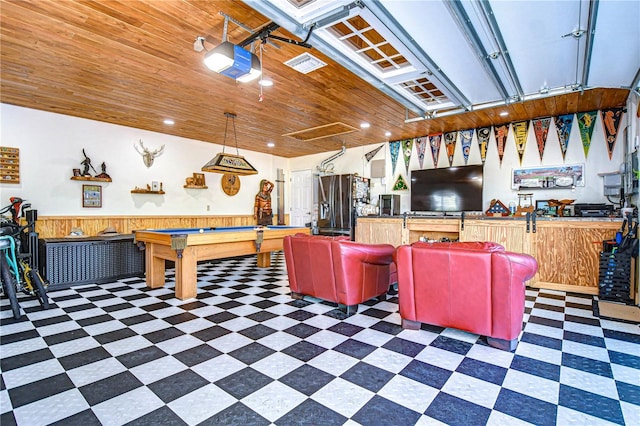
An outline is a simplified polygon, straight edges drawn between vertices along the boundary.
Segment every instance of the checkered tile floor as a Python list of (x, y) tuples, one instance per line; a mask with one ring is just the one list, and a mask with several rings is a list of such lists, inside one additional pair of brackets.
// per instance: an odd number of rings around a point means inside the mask
[(537, 424), (583, 425), (640, 424), (640, 330), (639, 325), (594, 317), (591, 297), (552, 291), (527, 289), (525, 328), (515, 353), (490, 348), (479, 336), (425, 325), (420, 331), (401, 330), (396, 299), (359, 305), (358, 314), (345, 319), (333, 305), (315, 300), (294, 301), (289, 297), (282, 253), (275, 253), (271, 270), (256, 268), (254, 258), (236, 258), (200, 265), (198, 297), (186, 302), (174, 298), (171, 283), (161, 289), (148, 290), (138, 277), (101, 285), (88, 285), (50, 292), (53, 308), (43, 312), (34, 300), (24, 297), (20, 302), (27, 314), (19, 321), (13, 320), (6, 299), (1, 303), (0, 390), (0, 423), (35, 426), (54, 423), (69, 425), (173, 424), (286, 425), (411, 425), (415, 424), (500, 425)]

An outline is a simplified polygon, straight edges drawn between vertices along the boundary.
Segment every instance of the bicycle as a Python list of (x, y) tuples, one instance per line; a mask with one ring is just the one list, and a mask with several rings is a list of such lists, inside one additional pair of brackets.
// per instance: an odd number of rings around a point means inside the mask
[[(0, 210), (0, 250), (2, 254), (0, 258), (0, 279), (2, 283), (2, 291), (9, 299), (14, 318), (18, 320), (21, 316), (20, 307), (17, 298), (18, 290), (36, 297), (43, 309), (49, 309), (49, 301), (45, 290), (48, 284), (32, 266), (32, 249), (27, 252), (23, 249), (23, 239), (33, 231), (35, 226), (35, 220), (29, 221), (23, 227), (19, 223), (20, 212), (19, 210), (23, 200), (18, 198), (11, 198), (11, 204)], [(10, 211), (12, 216), (10, 220), (1, 215)], [(31, 241), (27, 238), (27, 247)]]

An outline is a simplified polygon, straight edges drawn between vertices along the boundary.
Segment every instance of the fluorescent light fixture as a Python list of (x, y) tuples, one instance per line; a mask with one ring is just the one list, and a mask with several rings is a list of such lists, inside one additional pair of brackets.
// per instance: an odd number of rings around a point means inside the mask
[(370, 127), (370, 123), (366, 122), (362, 122), (360, 126), (362, 129), (366, 129)]
[(175, 123), (176, 122), (172, 119), (166, 118), (168, 119), (164, 119), (163, 122), (166, 125), (174, 125)]
[(386, 131), (385, 133), (385, 137), (389, 137), (391, 136), (391, 132), (390, 131)]
[(267, 147), (271, 148), (275, 147), (275, 143), (271, 142), (268, 142), (267, 145)]
[(503, 117), (506, 116), (507, 116), (510, 114), (506, 111), (501, 111), (499, 115)]
[(256, 55), (228, 41), (225, 41), (218, 46), (205, 54), (204, 62), (207, 67), (213, 71), (229, 77), (241, 82), (247, 82), (257, 79), (261, 74), (261, 66), (260, 61)]

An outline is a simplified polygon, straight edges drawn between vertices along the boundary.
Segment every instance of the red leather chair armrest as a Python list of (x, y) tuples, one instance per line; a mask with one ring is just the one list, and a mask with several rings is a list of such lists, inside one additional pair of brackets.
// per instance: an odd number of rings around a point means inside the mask
[(527, 254), (507, 252), (493, 253), (492, 260), (492, 336), (499, 339), (510, 340), (518, 338), (522, 328), (525, 297), (525, 282), (533, 277), (537, 271), (538, 265), (536, 259)]

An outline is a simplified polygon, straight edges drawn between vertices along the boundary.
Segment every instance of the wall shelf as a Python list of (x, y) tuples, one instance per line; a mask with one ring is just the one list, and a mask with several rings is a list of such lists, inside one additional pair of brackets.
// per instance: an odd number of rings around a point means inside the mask
[(0, 147), (0, 182), (3, 183), (20, 184), (19, 162), (19, 148)]
[(208, 186), (204, 185), (184, 185), (183, 188), (194, 189), (208, 189)]
[(109, 178), (103, 178), (87, 176), (73, 176), (69, 179), (73, 180), (82, 181), (89, 181), (108, 182), (112, 182), (112, 180), (109, 176)]
[(166, 193), (163, 191), (155, 191), (143, 189), (134, 189), (130, 191), (130, 192), (134, 194), (155, 194), (162, 195)]

